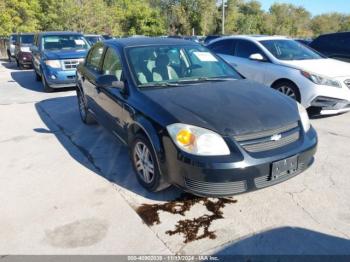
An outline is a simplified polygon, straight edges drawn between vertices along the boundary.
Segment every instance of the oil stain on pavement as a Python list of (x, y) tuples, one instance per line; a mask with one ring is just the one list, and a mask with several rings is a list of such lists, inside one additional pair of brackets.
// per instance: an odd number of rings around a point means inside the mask
[(209, 228), (212, 222), (215, 220), (224, 218), (222, 209), (228, 204), (236, 203), (238, 201), (231, 198), (221, 198), (213, 199), (200, 197), (189, 194), (182, 194), (178, 199), (162, 204), (143, 204), (136, 210), (139, 215), (147, 225), (151, 226), (155, 224), (160, 224), (159, 211), (167, 212), (173, 214), (179, 214), (185, 217), (185, 212), (189, 211), (191, 207), (198, 203), (204, 205), (211, 214), (204, 214), (201, 216), (191, 219), (187, 219), (179, 220), (175, 226), (175, 229), (166, 231), (166, 234), (172, 235), (177, 234), (184, 234), (184, 243), (186, 243), (204, 238), (215, 239), (216, 237), (215, 231), (210, 231)]
[(108, 228), (108, 224), (106, 221), (94, 218), (90, 218), (76, 221), (62, 226), (56, 227), (55, 229), (46, 231), (46, 236), (45, 240), (52, 246), (60, 248), (73, 248), (91, 246), (99, 242), (106, 236)]

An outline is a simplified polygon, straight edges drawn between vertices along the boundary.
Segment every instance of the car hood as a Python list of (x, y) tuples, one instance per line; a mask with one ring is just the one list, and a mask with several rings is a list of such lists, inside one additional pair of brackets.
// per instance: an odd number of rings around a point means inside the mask
[(88, 50), (82, 49), (78, 50), (44, 50), (44, 54), (47, 60), (48, 59), (56, 60), (65, 59), (70, 59), (81, 58), (85, 58), (86, 55)]
[(319, 75), (333, 78), (338, 77), (350, 76), (350, 64), (345, 62), (328, 58), (330, 59), (325, 59), (303, 60), (281, 61), (280, 60), (280, 64), (298, 69), (302, 70)]
[(143, 94), (157, 104), (157, 108), (161, 108), (171, 115), (175, 121), (202, 127), (212, 130), (223, 135), (233, 135), (257, 132), (277, 128), (282, 126), (299, 120), (299, 115), (296, 102), (274, 90), (252, 81), (246, 80), (231, 80), (233, 81), (212, 82), (208, 82), (191, 85), (159, 89), (148, 90), (143, 92)]

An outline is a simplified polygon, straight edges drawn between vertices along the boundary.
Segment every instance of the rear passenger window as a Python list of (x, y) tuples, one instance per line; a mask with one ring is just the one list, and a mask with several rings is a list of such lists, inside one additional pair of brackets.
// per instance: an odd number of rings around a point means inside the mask
[(116, 76), (118, 80), (121, 80), (122, 71), (122, 67), (121, 62), (119, 57), (116, 53), (112, 48), (108, 48), (108, 49), (106, 52), (103, 64), (103, 72), (101, 72), (105, 75), (112, 75)]
[(90, 51), (88, 57), (87, 56), (86, 66), (95, 71), (99, 70), (99, 68), (103, 52), (103, 45), (95, 45)]
[(260, 49), (253, 43), (249, 41), (243, 40), (239, 40), (236, 47), (236, 51), (235, 55), (242, 58), (248, 58), (253, 54), (260, 53), (258, 54), (264, 55)]
[(213, 52), (223, 54), (230, 55), (234, 55), (236, 41), (232, 39), (228, 39), (224, 40), (220, 40), (210, 45), (209, 46), (209, 50), (210, 48)]

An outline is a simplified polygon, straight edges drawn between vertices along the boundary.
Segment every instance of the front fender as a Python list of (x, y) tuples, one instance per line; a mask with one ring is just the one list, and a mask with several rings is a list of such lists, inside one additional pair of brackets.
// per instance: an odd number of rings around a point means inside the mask
[(160, 168), (161, 174), (164, 174), (164, 162), (165, 160), (164, 149), (162, 145), (160, 135), (161, 137), (161, 130), (157, 130), (151, 122), (146, 118), (140, 115), (134, 117), (133, 122), (128, 128), (128, 144), (130, 145), (134, 138), (137, 133), (137, 132), (141, 131), (146, 134), (146, 136), (149, 140), (151, 143), (156, 155), (157, 159), (158, 165)]

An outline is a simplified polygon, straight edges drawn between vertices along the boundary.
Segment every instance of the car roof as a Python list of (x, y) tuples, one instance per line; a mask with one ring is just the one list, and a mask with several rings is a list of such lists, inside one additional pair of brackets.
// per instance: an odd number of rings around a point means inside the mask
[(289, 39), (291, 39), (285, 36), (277, 36), (261, 35), (233, 35), (231, 36), (224, 36), (213, 40), (209, 43), (211, 44), (224, 39), (243, 39), (255, 41), (275, 40)]
[(84, 36), (89, 37), (102, 37), (102, 35), (96, 34), (84, 34)]
[(71, 31), (48, 31), (44, 32), (40, 32), (39, 35), (83, 35), (82, 33)]
[(127, 47), (136, 46), (167, 45), (198, 45), (198, 44), (192, 41), (174, 38), (170, 38), (150, 37), (131, 37), (127, 38), (113, 39), (105, 41), (105, 43), (110, 44), (118, 45), (124, 48)]
[(328, 33), (320, 35), (317, 37), (324, 36), (328, 36), (337, 35), (350, 34), (350, 31), (345, 31), (347, 32), (342, 32)]

